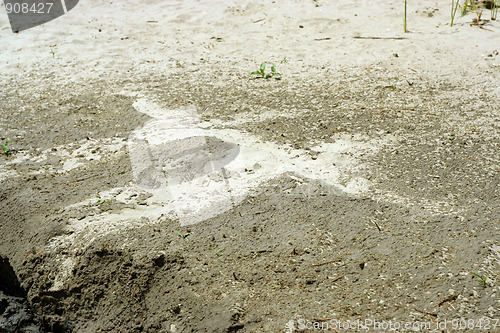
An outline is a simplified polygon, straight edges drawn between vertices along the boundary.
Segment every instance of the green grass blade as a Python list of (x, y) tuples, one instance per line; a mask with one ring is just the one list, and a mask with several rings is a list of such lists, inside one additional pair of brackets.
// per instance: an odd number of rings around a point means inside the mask
[(404, 33), (407, 33), (407, 0), (405, 0), (404, 11)]

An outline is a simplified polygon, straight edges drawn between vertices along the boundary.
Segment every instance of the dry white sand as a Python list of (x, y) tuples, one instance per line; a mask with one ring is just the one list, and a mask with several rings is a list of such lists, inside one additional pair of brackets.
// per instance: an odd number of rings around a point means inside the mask
[[(398, 72), (412, 70), (422, 73), (446, 73), (457, 80), (466, 79), (466, 75), (478, 75), (483, 72), (498, 71), (499, 58), (487, 56), (500, 47), (500, 25), (497, 20), (483, 26), (491, 31), (468, 25), (476, 15), (472, 12), (464, 17), (457, 17), (454, 26), (450, 27), (450, 1), (408, 1), (408, 33), (403, 33), (404, 5), (403, 1), (284, 1), (111, 1), (83, 0), (72, 10), (63, 16), (43, 25), (15, 34), (11, 32), (5, 9), (0, 6), (0, 72), (4, 75), (11, 73), (20, 73), (25, 69), (42, 63), (71, 78), (109, 76), (115, 73), (141, 69), (167, 73), (180, 70), (173, 63), (177, 62), (185, 71), (201, 69), (205, 66), (219, 66), (228, 73), (235, 70), (254, 71), (261, 61), (278, 62), (285, 57), (290, 61), (288, 66), (282, 66), (281, 71), (288, 76), (302, 74), (304, 69), (325, 69), (333, 71), (340, 66), (358, 66), (362, 68), (380, 66)], [(381, 37), (390, 39), (357, 39), (353, 37)], [(482, 18), (489, 19), (490, 11), (485, 9)]]

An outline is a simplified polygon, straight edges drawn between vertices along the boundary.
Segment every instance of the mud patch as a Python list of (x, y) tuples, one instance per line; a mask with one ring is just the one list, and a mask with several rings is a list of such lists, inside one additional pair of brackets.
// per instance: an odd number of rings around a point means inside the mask
[[(393, 75), (383, 70), (340, 72), (313, 80), (305, 79), (273, 81), (249, 80), (243, 73), (217, 80), (215, 73), (171, 76), (135, 73), (133, 84), (128, 77), (105, 86), (110, 101), (126, 87), (132, 93), (115, 99), (136, 109), (115, 114), (100, 138), (77, 136), (68, 141), (55, 137), (53, 147), (17, 147), (18, 153), (1, 157), (3, 178), (0, 189), (1, 249), (10, 259), (30, 303), (48, 331), (94, 332), (99, 330), (136, 332), (245, 331), (251, 332), (282, 331), (301, 320), (353, 320), (371, 317), (378, 320), (433, 321), (465, 317), (479, 319), (498, 318), (498, 232), (497, 147), (496, 126), (475, 115), (497, 117), (494, 104), (479, 112), (475, 107), (485, 96), (471, 93), (471, 86), (451, 84), (446, 78), (411, 76), (412, 83), (393, 89), (383, 88)], [(174, 196), (189, 188), (198, 190), (197, 204), (210, 197), (202, 186), (206, 180), (219, 181), (232, 204), (224, 206), (205, 201), (219, 210), (193, 224), (181, 223)], [(149, 161), (163, 183), (159, 187), (138, 183), (132, 155), (131, 138), (153, 152)], [(25, 121), (23, 112), (8, 116), (10, 123)], [(189, 144), (199, 147), (176, 156), (175, 151)], [(193, 176), (182, 178), (182, 162)], [(484, 285), (470, 271), (489, 278)], [(167, 172), (175, 167), (172, 189)], [(480, 87), (492, 102), (492, 89)], [(34, 142), (36, 135), (27, 136), (26, 145)], [(184, 111), (184, 122), (175, 117)], [(132, 121), (117, 116), (130, 114)], [(466, 96), (456, 104), (455, 96)], [(461, 122), (460, 131), (452, 131)], [(224, 169), (225, 177), (217, 177)]]

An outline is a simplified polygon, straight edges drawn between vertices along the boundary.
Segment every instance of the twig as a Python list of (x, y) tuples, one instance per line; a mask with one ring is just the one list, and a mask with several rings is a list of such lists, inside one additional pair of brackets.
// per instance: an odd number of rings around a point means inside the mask
[(373, 221), (380, 233), (381, 232), (382, 232), (381, 228), (379, 226), (376, 221)]
[(314, 40), (318, 41), (329, 40), (332, 38), (328, 37), (324, 37), (326, 38), (317, 38)]
[(435, 313), (425, 311), (415, 308), (415, 310), (421, 313), (433, 316), (433, 317), (437, 317), (438, 315)]
[(266, 19), (264, 18), (254, 21), (253, 22), (253, 23), (257, 23), (262, 21)]
[(456, 300), (459, 294), (460, 293), (456, 293), (456, 294), (451, 295), (445, 298), (438, 303), (438, 305), (439, 307), (446, 302), (450, 302)]
[(381, 40), (385, 39), (390, 40), (401, 40), (406, 39), (408, 38), (402, 37), (385, 37), (367, 36), (355, 36), (354, 39), (368, 39)]
[(331, 281), (332, 283), (335, 282), (344, 277), (343, 275), (337, 277)]
[(472, 24), (469, 26), (476, 26), (481, 29), (488, 31), (491, 31), (492, 33), (493, 30), (485, 28), (481, 25), (476, 24)]
[(327, 262), (316, 264), (309, 265), (312, 267), (322, 266), (323, 265), (332, 263), (337, 262), (341, 262), (342, 260), (340, 259), (336, 259), (338, 260), (332, 260)]

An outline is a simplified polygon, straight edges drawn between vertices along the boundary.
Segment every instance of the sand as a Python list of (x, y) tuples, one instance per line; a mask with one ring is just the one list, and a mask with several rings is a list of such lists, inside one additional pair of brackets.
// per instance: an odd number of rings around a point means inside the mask
[[(408, 4), (408, 33), (403, 32), (404, 3), (351, 0), (333, 4), (326, 1), (88, 1), (82, 1), (65, 15), (45, 24), (15, 34), (11, 31), (3, 3), (0, 7), (0, 144), (9, 143), (0, 158), (0, 270), (15, 273), (24, 295), (12, 295), (12, 283), (1, 286), (3, 329), (14, 332), (22, 329), (41, 332), (310, 332), (317, 325), (344, 332), (340, 324), (360, 320), (374, 332), (373, 322), (430, 323), (423, 331), (456, 331), (452, 319), (470, 319), (492, 332), (499, 313), (497, 276), (500, 270), (499, 217), (499, 168), (500, 22), (488, 21), (472, 24), (477, 15), (473, 10), (450, 25), (450, 3), (427, 0)], [(273, 63), (280, 74), (266, 79), (252, 74), (264, 61), (269, 74)], [(490, 20), (490, 10), (484, 9), (480, 18)]]

